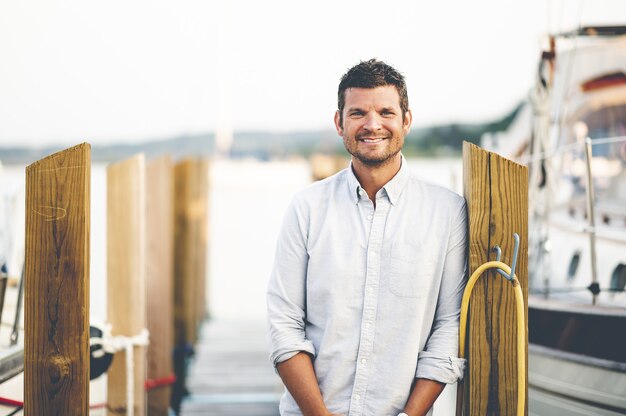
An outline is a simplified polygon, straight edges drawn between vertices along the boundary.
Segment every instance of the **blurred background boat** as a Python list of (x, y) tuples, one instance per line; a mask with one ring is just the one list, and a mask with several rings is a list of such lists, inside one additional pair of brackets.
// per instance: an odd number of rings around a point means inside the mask
[(550, 36), (539, 61), (536, 84), (527, 101), (507, 132), (483, 135), (483, 146), (529, 165), (529, 414), (546, 415), (626, 415), (626, 235), (626, 26), (584, 27)]

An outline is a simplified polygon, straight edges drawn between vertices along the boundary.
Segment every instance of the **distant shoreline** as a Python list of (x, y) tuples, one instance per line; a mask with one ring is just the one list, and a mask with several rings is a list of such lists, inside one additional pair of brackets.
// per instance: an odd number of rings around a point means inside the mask
[[(232, 147), (228, 156), (234, 159), (251, 158), (262, 160), (276, 160), (287, 159), (297, 156), (307, 158), (316, 153), (332, 155), (345, 155), (342, 141), (335, 131), (330, 130), (284, 132), (254, 131), (235, 132)], [(521, 108), (521, 104), (503, 118), (491, 122), (474, 124), (464, 124), (454, 123), (429, 127), (412, 129), (405, 141), (404, 152), (408, 157), (458, 157), (461, 153), (462, 142), (466, 140), (478, 144), (482, 135), (487, 132), (493, 132), (506, 130)], [(215, 155), (215, 135), (211, 133), (192, 135), (185, 135), (163, 139), (147, 140), (142, 142), (124, 143), (120, 142), (108, 145), (92, 145), (92, 161), (104, 163), (123, 159), (142, 152), (148, 157), (169, 153), (175, 160), (187, 157), (209, 157)], [(0, 160), (4, 165), (28, 164), (70, 146), (63, 145), (34, 148), (23, 146), (0, 146)]]

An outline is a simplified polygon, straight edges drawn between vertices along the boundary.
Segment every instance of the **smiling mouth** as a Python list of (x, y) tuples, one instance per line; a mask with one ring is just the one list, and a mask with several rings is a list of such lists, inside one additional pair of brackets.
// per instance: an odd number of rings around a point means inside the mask
[(361, 138), (357, 139), (365, 143), (377, 143), (381, 142), (386, 139), (384, 138)]

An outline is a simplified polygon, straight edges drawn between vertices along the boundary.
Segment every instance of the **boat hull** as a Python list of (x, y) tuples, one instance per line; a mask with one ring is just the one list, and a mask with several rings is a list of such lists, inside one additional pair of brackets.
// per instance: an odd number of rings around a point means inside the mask
[(626, 415), (626, 310), (622, 308), (599, 308), (586, 304), (567, 303), (554, 299), (550, 300), (529, 296), (529, 343), (528, 359), (529, 415), (544, 415), (548, 416), (569, 415)]
[(588, 416), (613, 415), (626, 415), (626, 365), (603, 360), (599, 360), (576, 354), (562, 352), (558, 350), (531, 344), (529, 348), (529, 415), (569, 416), (582, 415)]

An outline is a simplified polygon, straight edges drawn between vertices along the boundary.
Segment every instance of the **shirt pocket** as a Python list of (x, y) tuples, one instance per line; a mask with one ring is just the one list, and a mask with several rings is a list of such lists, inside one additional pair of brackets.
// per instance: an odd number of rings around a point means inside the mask
[(421, 245), (406, 243), (393, 243), (391, 248), (390, 263), (390, 274), (389, 287), (391, 292), (397, 296), (411, 298), (422, 298), (428, 295), (434, 279), (436, 268), (435, 254), (431, 252), (428, 248)]

